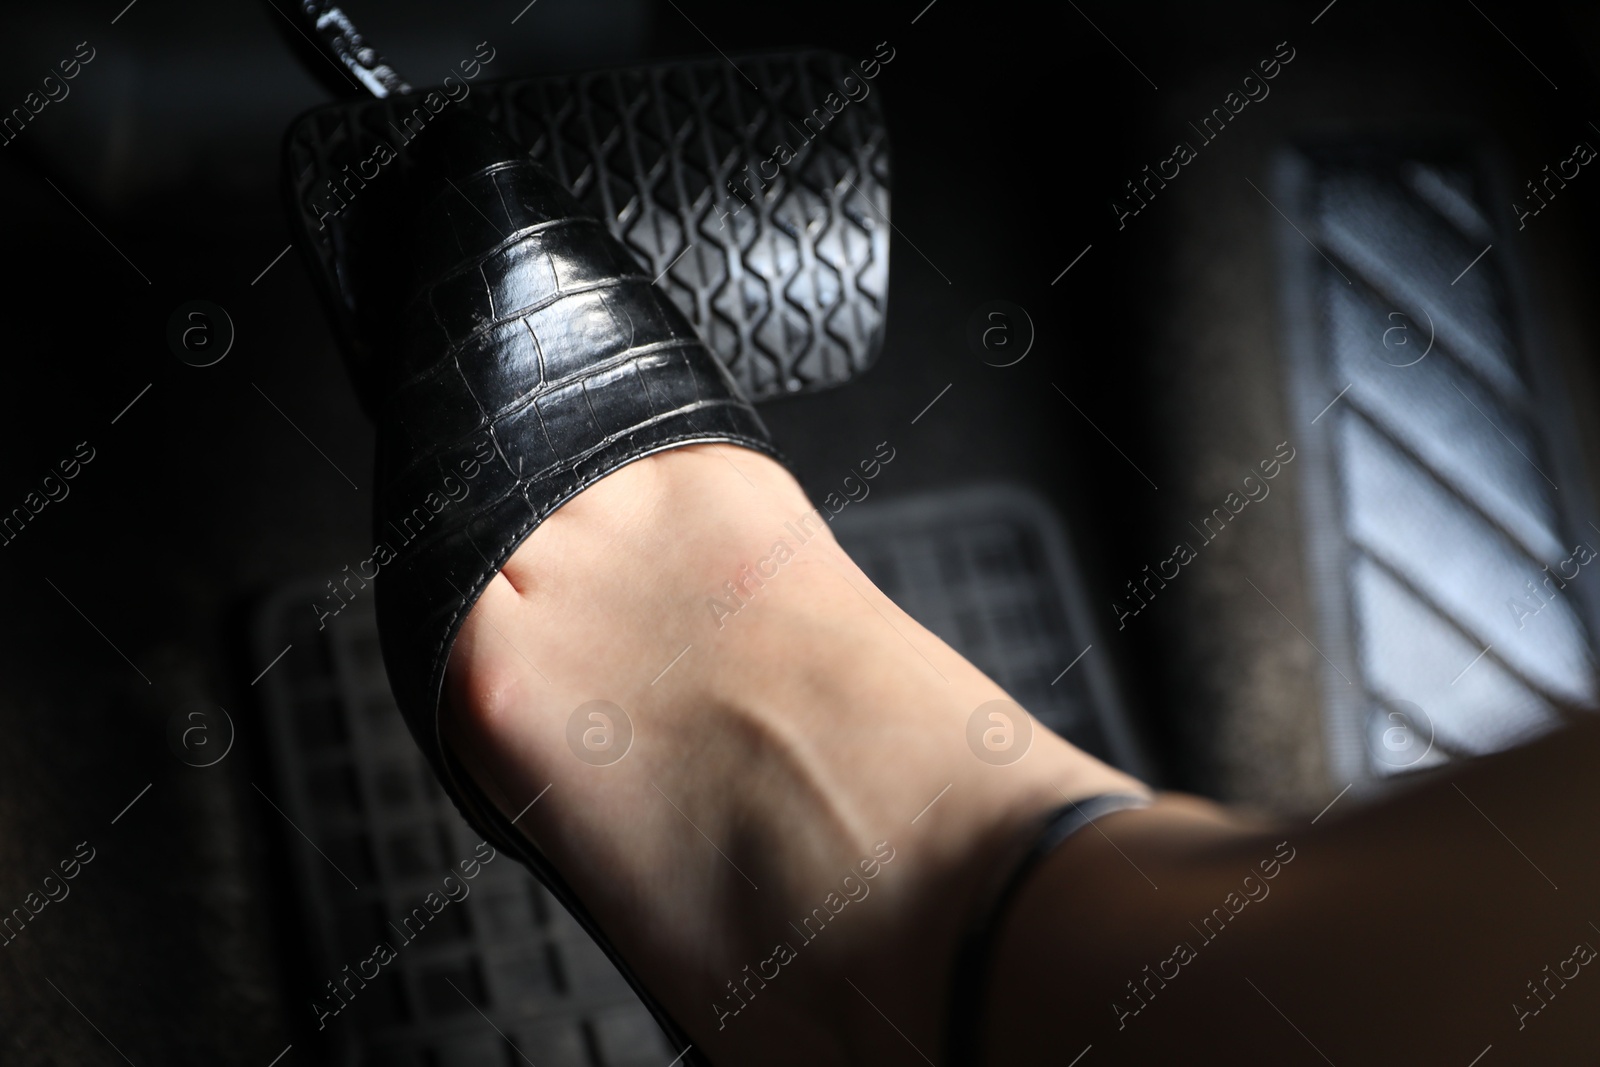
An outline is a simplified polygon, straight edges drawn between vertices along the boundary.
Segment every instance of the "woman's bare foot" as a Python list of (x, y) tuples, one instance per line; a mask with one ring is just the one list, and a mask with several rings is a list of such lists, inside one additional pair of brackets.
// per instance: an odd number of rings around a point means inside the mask
[(691, 446), (639, 460), (605, 478), (556, 512), (521, 547), (474, 608), (451, 655), (444, 733), (453, 749), (502, 810), (557, 864), (626, 958), (714, 1063), (923, 1062), (940, 1056), (951, 963), (959, 932), (1015, 830), (1065, 800), (1144, 787), (1040, 729), (1024, 757), (1006, 766), (980, 760), (969, 745), (969, 722), (980, 705), (1006, 698), (1001, 688), (886, 599), (844, 554), (791, 475), (763, 455), (729, 446)]

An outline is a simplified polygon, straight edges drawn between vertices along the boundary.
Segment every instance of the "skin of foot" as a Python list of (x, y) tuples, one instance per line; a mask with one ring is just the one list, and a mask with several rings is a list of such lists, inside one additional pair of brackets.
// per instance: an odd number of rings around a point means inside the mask
[[(794, 478), (774, 460), (730, 445), (694, 445), (646, 457), (612, 473), (561, 507), (522, 544), (473, 609), (451, 653), (442, 728), (447, 743), (503, 812), (557, 865), (627, 960), (713, 1063), (911, 1063), (940, 1062), (953, 959), (960, 933), (1033, 819), (1070, 801), (1105, 792), (1147, 792), (1142, 785), (1038, 727), (1023, 758), (1002, 767), (978, 759), (968, 742), (968, 722), (980, 704), (1007, 697), (1000, 687), (889, 601), (844, 554)], [(612, 762), (580, 757), (585, 729), (614, 744), (631, 730), (624, 756)], [(590, 701), (609, 701), (623, 712), (588, 718)]]

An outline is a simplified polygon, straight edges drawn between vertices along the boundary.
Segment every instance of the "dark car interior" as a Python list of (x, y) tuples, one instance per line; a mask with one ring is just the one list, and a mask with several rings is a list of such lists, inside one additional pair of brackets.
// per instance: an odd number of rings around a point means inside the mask
[[(886, 594), (998, 681), (1042, 726), (1151, 783), (1279, 815), (1305, 816), (1527, 741), (1598, 710), (1600, 487), (1597, 268), (1600, 12), (1583, 3), (1029, 4), (734, 4), (711, 0), (326, 5), (73, 2), (9, 11), (0, 54), (0, 170), (7, 230), (9, 367), (0, 423), (0, 581), (9, 610), (0, 701), (0, 908), (22, 902), (63, 859), (82, 864), (69, 894), (0, 934), (1, 1062), (667, 1065), (676, 1051), (586, 933), (512, 860), (486, 860), (469, 898), (412, 909), (478, 841), (434, 781), (394, 710), (362, 562), (372, 558), (372, 424), (345, 368), (367, 358), (342, 264), (396, 254), (344, 227), (383, 203), (389, 148), (430, 121), (419, 96), (434, 87), (489, 116), (611, 224), (754, 400), (840, 541)], [(347, 961), (387, 931), (418, 942), (324, 1027), (315, 1009)]]

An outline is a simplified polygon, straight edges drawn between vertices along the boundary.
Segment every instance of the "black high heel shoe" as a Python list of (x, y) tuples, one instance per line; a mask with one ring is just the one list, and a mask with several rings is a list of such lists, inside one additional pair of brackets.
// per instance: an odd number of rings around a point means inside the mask
[[(871, 83), (893, 52), (858, 61), (814, 49), (692, 60), (512, 81), (475, 80), (495, 56), (486, 43), (435, 91), (415, 91), (329, 0), (299, 0), (269, 16), (312, 73), (345, 101), (302, 115), (284, 138), (284, 193), (292, 227), (365, 409), (379, 426), (377, 541), (402, 547), (382, 565), (376, 605), (391, 687), (415, 738), (461, 813), (486, 838), (523, 861), (609, 956), (678, 1049), (689, 1042), (611, 946), (562, 877), (486, 798), (440, 741), (437, 718), (450, 645), (482, 589), (539, 522), (586, 486), (637, 457), (694, 442), (732, 442), (777, 455), (747, 400), (839, 386), (873, 364), (883, 340), (888, 284), (889, 157), (880, 99)], [(650, 283), (656, 274), (669, 279), (671, 300)], [(545, 160), (563, 183), (528, 161)], [(639, 148), (613, 154), (614, 139)], [(681, 1062), (704, 1063), (697, 1049)]]
[[(601, 946), (678, 1048), (688, 1039), (620, 957), (561, 875), (486, 797), (441, 740), (439, 717), (448, 654), (464, 620), (490, 580), (545, 518), (586, 487), (631, 461), (671, 448), (705, 441), (737, 444), (781, 459), (759, 417), (678, 311), (598, 220), (584, 211), (553, 178), (470, 111), (442, 114), (418, 141), (403, 196), (368, 221), (388, 228), (392, 252), (409, 260), (368, 264), (372, 330), (383, 333), (369, 394), (378, 430), (376, 527), (382, 540), (403, 545), (384, 566), (376, 597), (380, 637), (394, 695), (413, 735), (464, 818), (498, 848), (520, 859)], [(383, 304), (378, 280), (394, 286), (406, 275), (412, 280)]]

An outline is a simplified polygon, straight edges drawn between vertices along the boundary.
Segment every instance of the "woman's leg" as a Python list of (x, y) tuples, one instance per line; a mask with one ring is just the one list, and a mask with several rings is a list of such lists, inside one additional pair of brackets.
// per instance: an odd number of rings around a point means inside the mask
[[(1022, 760), (1000, 767), (979, 759), (968, 745), (968, 721), (979, 706), (1005, 696), (998, 686), (887, 600), (845, 556), (792, 477), (776, 462), (736, 447), (696, 445), (633, 462), (582, 493), (536, 530), (477, 604), (451, 656), (446, 737), (501, 809), (556, 862), (619, 948), (714, 1063), (942, 1062), (945, 1014), (958, 935), (1016, 833), (1043, 812), (1100, 792), (1142, 792), (1140, 785), (1040, 728)], [(573, 712), (596, 699), (617, 704), (632, 727), (631, 749), (615, 764), (568, 740)], [(575, 733), (626, 730), (614, 711), (592, 721), (584, 709)]]
[[(996, 876), (1016, 860), (1009, 843), (1041, 813), (1097, 793), (1139, 791), (1137, 783), (1041, 730), (1023, 760), (1001, 767), (978, 759), (966, 741), (969, 716), (1002, 690), (880, 595), (839, 549), (789, 474), (769, 459), (734, 447), (686, 447), (627, 466), (580, 495), (537, 530), (478, 604), (453, 654), (448, 738), (499, 804), (518, 825), (557, 862), (623, 952), (714, 1063), (943, 1063), (947, 1015), (982, 1011), (991, 1063), (1064, 1065), (1092, 1045), (1092, 1064), (1170, 1062), (1463, 1063), (1493, 1044), (1496, 1062), (1581, 1062), (1600, 993), (1594, 953), (1599, 941), (1600, 723), (1568, 731), (1360, 809), (1351, 800), (1315, 825), (1272, 825), (1189, 798), (1166, 796), (1149, 809), (1111, 814), (1059, 846), (1028, 879), (1000, 927), (986, 1004), (948, 1002), (958, 938)], [(610, 766), (577, 756), (568, 733), (573, 710), (594, 699), (615, 701), (632, 721), (632, 749)]]
[(1092, 1044), (1081, 1066), (1185, 1062), (1319, 1064), (1593, 1064), (1600, 993), (1600, 723), (1591, 722), (1423, 783), (1369, 806), (1350, 805), (1312, 822), (1249, 829), (1211, 809), (1173, 804), (1107, 817), (1099, 834), (1076, 834), (1035, 873), (1008, 916), (988, 997), (993, 1063), (1063, 1064)]

